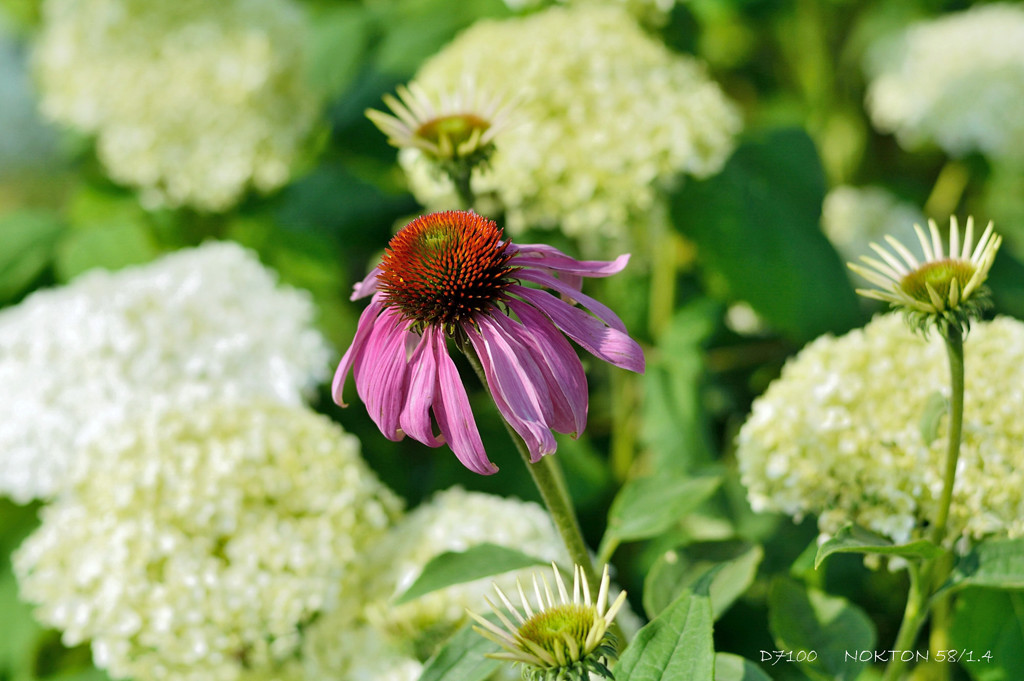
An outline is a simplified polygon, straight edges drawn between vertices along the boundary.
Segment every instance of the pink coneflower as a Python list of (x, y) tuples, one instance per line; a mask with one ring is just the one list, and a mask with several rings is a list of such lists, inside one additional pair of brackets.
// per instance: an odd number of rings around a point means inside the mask
[[(583, 277), (605, 277), (623, 270), (630, 256), (624, 255), (613, 261), (578, 261), (547, 245), (516, 245), (502, 239), (502, 231), (494, 222), (472, 212), (448, 211), (421, 216), (402, 229), (391, 241), (379, 266), (356, 286), (352, 299), (374, 295), (359, 320), (354, 340), (339, 364), (333, 383), (334, 400), (345, 407), (341, 392), (350, 369), (354, 369), (357, 392), (384, 436), (395, 441), (407, 435), (433, 448), (447, 443), (464, 466), (483, 475), (498, 471), (485, 452), (462, 380), (448, 350), (447, 338), (473, 350), (482, 364), (491, 394), (501, 414), (523, 439), (534, 462), (557, 449), (551, 430), (578, 435), (585, 427), (589, 395), (582, 365), (566, 336), (597, 357), (633, 372), (644, 371), (642, 348), (629, 337), (621, 320), (606, 306), (580, 292)], [(524, 282), (538, 284), (587, 307), (587, 311), (546, 290), (524, 286)]]

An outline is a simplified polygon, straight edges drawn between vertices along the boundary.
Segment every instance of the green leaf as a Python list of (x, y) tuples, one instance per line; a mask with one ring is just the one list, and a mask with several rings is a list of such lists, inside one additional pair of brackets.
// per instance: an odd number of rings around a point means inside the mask
[(5, 679), (9, 678), (14, 679), (31, 678), (35, 660), (35, 654), (44, 631), (35, 621), (32, 616), (30, 607), (19, 599), (18, 588), (14, 575), (9, 571), (0, 571), (0, 611), (3, 615), (0, 619), (0, 678)]
[(1024, 539), (994, 539), (980, 542), (965, 556), (956, 565), (950, 579), (950, 584), (958, 587), (970, 585), (1008, 589), (1024, 589)]
[(395, 605), (400, 605), (433, 591), (457, 584), (468, 582), (494, 575), (531, 566), (544, 565), (544, 561), (515, 550), (490, 543), (481, 543), (462, 552), (445, 552), (433, 558), (425, 567), (414, 583), (395, 601)]
[(672, 213), (675, 226), (696, 243), (710, 290), (722, 299), (747, 301), (766, 321), (799, 344), (827, 332), (843, 332), (863, 322), (859, 304), (840, 259), (820, 228), (820, 211), (825, 192), (825, 181), (818, 154), (809, 136), (801, 130), (783, 128), (741, 144), (720, 174), (703, 181), (687, 181), (673, 198)]
[[(680, 520), (682, 516), (694, 510), (717, 490), (721, 482), (721, 475), (709, 475), (694, 477), (672, 476), (654, 476), (630, 479), (622, 488), (610, 507), (608, 527), (602, 543), (602, 548), (611, 543), (638, 540), (655, 536), (667, 530)], [(598, 554), (604, 555), (604, 548)]]
[(12, 213), (0, 219), (0, 300), (11, 299), (26, 289), (52, 261), (56, 244), (66, 227), (56, 216), (46, 212), (25, 210)]
[[(503, 662), (485, 657), (489, 653), (499, 652), (500, 647), (473, 630), (472, 623), (466, 622), (426, 664), (418, 681), (483, 681), (489, 678)], [(490, 620), (496, 622), (496, 618), (486, 617)]]
[(687, 590), (657, 617), (641, 629), (622, 655), (614, 670), (616, 681), (660, 681), (672, 679), (685, 679), (689, 681), (713, 681), (715, 663), (712, 636), (713, 625), (710, 600), (706, 590), (694, 592)]
[[(952, 647), (958, 651), (960, 663), (969, 673), (974, 681), (1019, 681), (1020, 670), (1024, 670), (1024, 594), (992, 589), (971, 588), (965, 590), (957, 597), (950, 634)], [(963, 655), (960, 651), (970, 652), (970, 656)]]
[(938, 431), (942, 417), (948, 413), (949, 407), (949, 400), (939, 392), (935, 391), (930, 395), (922, 414), (920, 422), (920, 429), (923, 442), (930, 445), (938, 436)]
[(753, 662), (737, 655), (719, 652), (715, 654), (715, 666), (714, 681), (772, 681), (772, 679)]
[(313, 85), (330, 97), (335, 97), (344, 93), (358, 73), (369, 39), (369, 15), (363, 5), (347, 4), (345, 5), (317, 8), (311, 36), (309, 40), (309, 78)]
[(644, 583), (643, 602), (645, 611), (650, 618), (655, 617), (685, 589), (691, 587), (703, 576), (717, 568), (710, 582), (710, 595), (713, 617), (716, 621), (751, 584), (763, 556), (763, 551), (759, 545), (737, 542), (695, 545), (666, 552), (659, 557), (650, 569)]
[(647, 368), (643, 377), (644, 393), (641, 435), (647, 448), (652, 454), (652, 466), (659, 471), (687, 472), (712, 460), (712, 439), (705, 410), (702, 390), (705, 373), (704, 345), (717, 328), (721, 304), (702, 297), (677, 311), (657, 342), (656, 352), (650, 353)]
[[(781, 577), (773, 582), (769, 597), (769, 627), (779, 650), (792, 651), (797, 664), (812, 678), (824, 681), (855, 681), (865, 663), (846, 657), (846, 650), (873, 650), (876, 636), (872, 622), (861, 610), (844, 599), (813, 589), (808, 589), (793, 580)], [(808, 659), (800, 660), (798, 654), (803, 651)]]
[(836, 535), (819, 546), (815, 559), (814, 566), (816, 570), (826, 557), (835, 553), (860, 553), (898, 556), (910, 559), (931, 559), (943, 554), (943, 549), (926, 539), (897, 545), (887, 538), (855, 525), (847, 525), (839, 530)]
[(144, 263), (156, 258), (159, 251), (147, 230), (138, 223), (114, 223), (68, 232), (58, 245), (56, 264), (57, 276), (63, 281), (67, 281), (81, 273), (94, 268), (114, 270), (130, 265)]

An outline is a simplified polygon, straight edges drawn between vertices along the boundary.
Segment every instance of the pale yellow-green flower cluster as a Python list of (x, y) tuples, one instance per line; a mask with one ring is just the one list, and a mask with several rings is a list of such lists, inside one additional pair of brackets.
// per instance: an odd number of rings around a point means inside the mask
[(44, 22), (35, 58), (44, 112), (52, 118), (97, 138), (97, 154), (114, 180), (138, 188), (147, 205), (191, 206), (204, 211), (221, 211), (235, 205), (250, 185), (263, 192), (283, 186), (319, 115), (318, 98), (302, 79), (307, 29), (301, 9), (290, 0), (177, 0), (47, 0), (43, 7)]
[(821, 220), (822, 229), (844, 261), (858, 261), (860, 256), (871, 253), (870, 242), (883, 243), (886, 236), (891, 236), (902, 243), (916, 243), (916, 236), (913, 225), (927, 223), (920, 209), (912, 204), (903, 200), (885, 188), (877, 186), (857, 187), (843, 184), (830, 190), (824, 199)]
[(106, 437), (108, 430), (155, 407), (192, 404), (217, 399), (266, 399), (295, 405), (328, 375), (331, 350), (314, 325), (315, 310), (309, 294), (277, 284), (276, 275), (262, 266), (255, 254), (231, 242), (209, 242), (197, 248), (180, 250), (152, 263), (112, 272), (95, 269), (64, 287), (36, 292), (17, 306), (0, 311), (0, 429), (0, 493), (22, 502), (58, 494), (79, 451), (89, 440)]
[(377, 479), (360, 458), (358, 441), (324, 417), (305, 408), (264, 403), (211, 403), (180, 410), (154, 410), (136, 422), (113, 430), (74, 463), (78, 468), (74, 488), (42, 511), (42, 525), (17, 552), (14, 560), (23, 598), (36, 604), (39, 620), (60, 630), (66, 646), (91, 641), (95, 663), (115, 678), (235, 681), (256, 674), (269, 677), (276, 666), (294, 658), (301, 644), (301, 629), (322, 611), (350, 608), (360, 597), (358, 569), (367, 546), (384, 532), (398, 511), (398, 501)]
[[(676, 0), (555, 0), (561, 4), (583, 5), (587, 4), (598, 5), (619, 5), (624, 7), (637, 17), (646, 23), (653, 25), (662, 25), (667, 19), (669, 13), (676, 4)], [(544, 0), (505, 0), (505, 4), (510, 8), (517, 11), (530, 8), (535, 8), (546, 4)]]
[(468, 492), (456, 487), (442, 491), (404, 517), (368, 551), (362, 569), (365, 580), (360, 590), (364, 600), (358, 611), (336, 610), (316, 622), (304, 632), (303, 663), (307, 677), (371, 681), (387, 670), (387, 678), (414, 681), (425, 661), (454, 630), (467, 620), (466, 608), (484, 612), (493, 581), (506, 589), (514, 588), (516, 577), (527, 573), (516, 571), (442, 589), (397, 606), (391, 602), (414, 582), (431, 559), (447, 551), (462, 551), (485, 542), (512, 548), (544, 560), (566, 561), (566, 554), (549, 515), (538, 504), (476, 492)]
[[(832, 533), (851, 521), (901, 542), (920, 536), (921, 524), (935, 517), (943, 483), (943, 469), (946, 456), (946, 418), (941, 400), (950, 396), (947, 360), (942, 340), (934, 333), (928, 341), (911, 331), (897, 313), (877, 317), (866, 326), (838, 338), (827, 336), (817, 339), (786, 364), (781, 375), (754, 404), (751, 415), (739, 433), (737, 454), (742, 478), (755, 511), (779, 511), (795, 517), (816, 513), (821, 532)], [(1008, 318), (974, 324), (965, 343), (966, 386), (963, 437), (949, 521), (949, 537), (1024, 536), (1024, 421), (1020, 417), (1020, 405), (1024, 403), (1024, 323)]]
[(916, 24), (894, 38), (884, 39), (869, 50), (866, 67), (870, 78), (867, 105), (875, 125), (881, 130), (895, 133), (901, 145), (912, 148), (929, 141), (956, 157), (975, 150), (992, 158), (1024, 163), (1024, 6), (996, 2)]
[[(568, 235), (621, 235), (630, 224), (641, 222), (662, 202), (663, 190), (684, 174), (705, 177), (720, 170), (731, 150), (741, 123), (738, 112), (695, 59), (673, 53), (646, 34), (626, 11), (616, 6), (555, 7), (521, 18), (476, 23), (424, 65), (413, 83), (436, 98), (468, 81), (486, 95), (511, 98), (515, 105), (508, 128), (495, 137), (496, 148), (487, 168), (476, 170), (471, 182), (484, 210), (496, 203), (495, 210), (505, 210), (507, 228), (516, 233), (530, 226), (562, 229)], [(452, 184), (416, 149), (403, 149), (399, 157), (415, 196), (430, 208), (449, 208), (458, 203)]]

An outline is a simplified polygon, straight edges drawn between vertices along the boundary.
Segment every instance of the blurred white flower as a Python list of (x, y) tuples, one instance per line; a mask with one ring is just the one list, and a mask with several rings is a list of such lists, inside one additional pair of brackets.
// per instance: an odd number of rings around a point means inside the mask
[(38, 291), (17, 306), (0, 311), (0, 409), (0, 492), (20, 502), (57, 493), (82, 445), (106, 434), (109, 428), (156, 406), (190, 403), (217, 398), (236, 399), (265, 398), (284, 403), (300, 404), (304, 394), (326, 378), (331, 351), (313, 324), (315, 309), (307, 293), (277, 285), (275, 275), (262, 266), (254, 254), (231, 242), (210, 242), (200, 247), (179, 251), (149, 264), (112, 273), (98, 270), (84, 274), (65, 287)]
[(289, 0), (179, 0), (173, 3), (150, 0), (46, 0), (36, 59), (43, 111), (55, 120), (97, 136), (97, 153), (114, 180), (140, 188), (143, 201), (150, 205), (190, 206), (207, 211), (221, 211), (235, 205), (250, 184), (261, 191), (271, 191), (287, 182), (291, 168), (317, 121), (320, 102), (302, 78), (307, 29), (300, 7)]
[[(718, 173), (732, 149), (741, 122), (737, 111), (696, 60), (672, 52), (644, 32), (633, 17), (619, 7), (584, 6), (554, 7), (522, 18), (477, 22), (421, 67), (413, 86), (436, 98), (468, 80), (494, 97), (515, 97), (515, 125), (498, 133), (489, 166), (475, 171), (471, 182), (485, 212), (493, 202), (505, 212), (507, 226), (513, 234), (529, 226), (560, 228), (568, 235), (622, 235), (629, 224), (642, 221), (663, 199), (663, 191), (684, 174), (702, 177)], [(415, 196), (432, 210), (458, 205), (452, 184), (418, 149), (402, 149), (399, 158)]]
[[(751, 414), (738, 435), (737, 452), (741, 476), (755, 511), (779, 511), (797, 517), (817, 513), (820, 531), (830, 534), (852, 521), (901, 542), (920, 536), (921, 523), (934, 518), (942, 488), (946, 452), (944, 399), (948, 399), (948, 370), (944, 344), (937, 333), (926, 340), (908, 328), (899, 314), (887, 314), (841, 337), (824, 336), (813, 342), (787, 363), (780, 376), (754, 404)], [(1024, 423), (1019, 414), (1024, 398), (1024, 323), (1006, 317), (990, 322), (975, 322), (965, 345), (966, 380), (963, 437), (949, 522), (949, 537), (1024, 536)]]
[[(658, 25), (665, 23), (669, 13), (676, 4), (676, 0), (556, 0), (559, 4), (594, 5), (619, 5), (625, 7), (635, 16), (649, 24)], [(543, 0), (504, 0), (507, 7), (515, 11), (535, 8), (548, 3)]]
[(884, 39), (872, 46), (867, 55), (866, 68), (870, 81), (867, 97), (867, 106), (876, 127), (885, 132), (894, 132), (901, 145), (912, 149), (929, 140), (954, 157), (975, 151), (995, 159), (1024, 162), (1024, 6), (995, 2), (915, 24), (897, 36)]
[(76, 482), (68, 493), (42, 511), (42, 524), (14, 555), (22, 597), (36, 604), (39, 620), (60, 630), (66, 646), (91, 641), (95, 663), (115, 678), (234, 681), (252, 672), (269, 671), (293, 658), (301, 644), (301, 629), (323, 610), (357, 608), (361, 598), (357, 568), (368, 545), (379, 537), (397, 513), (399, 502), (377, 479), (360, 457), (358, 441), (328, 419), (305, 408), (265, 403), (199, 403), (184, 409), (154, 410), (136, 421), (111, 430), (76, 461)]
[(858, 261), (860, 256), (870, 253), (870, 243), (875, 242), (881, 243), (888, 234), (902, 243), (916, 243), (915, 224), (926, 224), (926, 219), (917, 207), (903, 200), (883, 187), (873, 186), (856, 187), (842, 184), (830, 190), (824, 200), (821, 219), (822, 229), (844, 261)]

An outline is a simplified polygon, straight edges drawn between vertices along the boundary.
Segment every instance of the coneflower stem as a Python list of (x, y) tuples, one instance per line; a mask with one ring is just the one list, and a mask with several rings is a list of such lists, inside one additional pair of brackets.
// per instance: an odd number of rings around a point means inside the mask
[(946, 346), (949, 362), (951, 385), (951, 392), (948, 431), (948, 441), (942, 490), (937, 513), (931, 532), (932, 541), (937, 544), (941, 544), (945, 534), (952, 498), (961, 439), (964, 404), (964, 355), (962, 330), (956, 325), (947, 325), (943, 330), (943, 337)]
[[(922, 579), (921, 571), (929, 572), (913, 564), (908, 564), (908, 571), (910, 582), (908, 597), (903, 618), (894, 643), (892, 649), (901, 651), (912, 650), (915, 642), (923, 625), (927, 618), (928, 611), (926, 606), (929, 586), (929, 581), (927, 573)], [(901, 655), (893, 655), (885, 668), (882, 681), (899, 681), (906, 663), (901, 660)]]
[[(544, 456), (537, 463), (532, 463), (529, 451), (524, 441), (508, 422), (501, 420), (528, 470), (555, 525), (572, 561), (583, 569), (592, 599), (596, 600), (601, 580), (600, 576), (595, 570), (585, 541), (559, 464), (553, 456)], [(486, 375), (479, 359), (470, 343), (457, 339), (457, 343), (484, 387), (488, 385)], [(614, 621), (609, 630), (619, 640), (620, 650), (626, 639), (618, 624)]]

